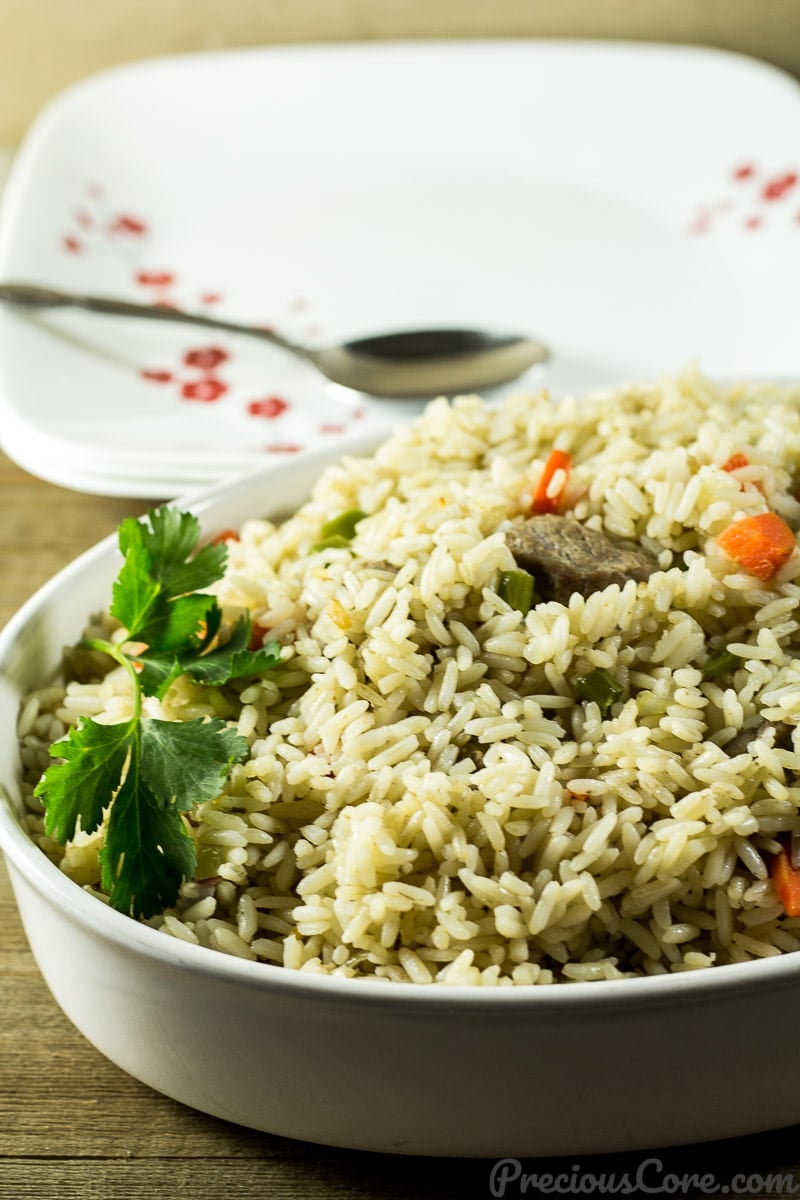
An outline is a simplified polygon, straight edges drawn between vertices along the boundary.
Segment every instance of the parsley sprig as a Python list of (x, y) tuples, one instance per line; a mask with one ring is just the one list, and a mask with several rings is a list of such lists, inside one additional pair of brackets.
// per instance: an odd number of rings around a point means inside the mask
[(62, 844), (73, 838), (78, 827), (92, 833), (106, 821), (100, 858), (101, 883), (113, 907), (134, 916), (149, 917), (174, 903), (182, 881), (192, 876), (196, 863), (195, 847), (181, 814), (217, 796), (233, 763), (243, 761), (248, 752), (248, 742), (220, 719), (168, 721), (143, 716), (143, 697), (163, 697), (176, 678), (186, 672), (201, 685), (216, 686), (269, 671), (280, 663), (280, 645), (271, 641), (254, 651), (249, 648), (252, 621), (244, 613), (227, 636), (221, 635), (223, 613), (214, 596), (202, 591), (223, 576), (228, 549), (221, 543), (197, 547), (201, 529), (195, 516), (163, 505), (149, 512), (145, 521), (125, 519), (117, 533), (124, 562), (113, 589), (110, 613), (125, 627), (125, 643), (89, 638), (82, 645), (105, 653), (129, 672), (133, 697), (133, 713), (129, 721), (108, 725), (83, 717), (66, 738), (50, 747), (50, 755), (61, 760), (48, 768), (34, 791), (44, 804), (46, 833)]

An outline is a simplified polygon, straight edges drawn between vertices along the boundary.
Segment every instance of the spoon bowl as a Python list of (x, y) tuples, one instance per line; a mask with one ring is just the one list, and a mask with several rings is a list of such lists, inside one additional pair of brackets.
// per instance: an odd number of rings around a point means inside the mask
[(184, 323), (258, 338), (311, 363), (326, 378), (342, 386), (378, 397), (408, 398), (475, 391), (512, 381), (534, 365), (548, 362), (551, 353), (542, 341), (525, 336), (481, 330), (444, 328), (377, 334), (319, 348), (303, 345), (266, 328), (159, 305), (149, 305), (109, 297), (93, 296), (23, 283), (0, 283), (0, 302), (31, 310), (71, 307), (99, 314)]
[(377, 396), (417, 397), (432, 394), (476, 391), (504, 383), (518, 377), (531, 367), (547, 360), (549, 353), (541, 342), (523, 337), (468, 329), (438, 329), (392, 333), (362, 338), (312, 352), (312, 360), (321, 373), (331, 380), (350, 388)]

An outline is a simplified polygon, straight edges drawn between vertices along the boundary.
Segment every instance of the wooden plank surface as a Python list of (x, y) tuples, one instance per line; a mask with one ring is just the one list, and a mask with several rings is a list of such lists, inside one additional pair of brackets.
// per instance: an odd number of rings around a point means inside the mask
[[(243, 1200), (283, 1197), (301, 1200), (360, 1198), (419, 1200), (492, 1196), (492, 1163), (482, 1160), (429, 1160), (364, 1154), (310, 1145), (239, 1128), (191, 1110), (156, 1093), (123, 1073), (85, 1041), (55, 1005), (28, 950), (4, 866), (0, 868), (0, 1200), (206, 1200), (210, 1197)], [(45, 580), (82, 550), (113, 530), (125, 515), (142, 513), (149, 502), (92, 497), (69, 492), (34, 479), (0, 456), (0, 625)], [(650, 1157), (662, 1166), (649, 1166), (651, 1183), (662, 1175), (712, 1175), (720, 1188), (729, 1187), (737, 1172), (751, 1177), (742, 1195), (767, 1197), (800, 1192), (800, 1129), (791, 1129), (726, 1143), (638, 1154), (521, 1163), (523, 1172), (580, 1172), (585, 1195), (602, 1176), (621, 1182), (626, 1172), (633, 1179)], [(735, 1052), (735, 1047), (716, 1047), (688, 1086), (702, 1086), (703, 1073), (713, 1071), (714, 1054)], [(776, 1054), (790, 1052), (794, 1030), (776, 1030)], [(546, 1194), (535, 1187), (508, 1182), (505, 1196)], [(690, 1179), (672, 1195), (692, 1197), (704, 1194)], [(657, 1094), (645, 1100), (658, 1105)]]

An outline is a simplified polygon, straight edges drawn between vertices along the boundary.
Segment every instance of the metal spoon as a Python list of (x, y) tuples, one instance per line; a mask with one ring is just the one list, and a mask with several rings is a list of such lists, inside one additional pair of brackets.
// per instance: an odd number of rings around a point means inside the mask
[(513, 380), (533, 365), (547, 361), (551, 355), (544, 343), (530, 338), (466, 329), (440, 329), (400, 332), (371, 336), (317, 349), (296, 343), (271, 330), (164, 306), (143, 304), (111, 298), (85, 295), (34, 285), (0, 282), (0, 302), (35, 309), (71, 307), (97, 313), (178, 322), (260, 338), (313, 364), (325, 377), (341, 385), (377, 396), (409, 397), (474, 391)]

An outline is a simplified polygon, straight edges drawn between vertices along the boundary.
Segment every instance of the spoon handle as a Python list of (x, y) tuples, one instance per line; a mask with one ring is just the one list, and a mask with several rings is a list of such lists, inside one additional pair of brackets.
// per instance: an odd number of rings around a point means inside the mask
[(176, 322), (260, 338), (296, 355), (313, 361), (313, 352), (306, 348), (287, 339), (270, 329), (236, 322), (200, 313), (194, 313), (166, 306), (145, 304), (113, 298), (74, 293), (42, 286), (10, 282), (0, 284), (0, 301), (32, 309), (41, 309), (70, 307), (103, 314)]

